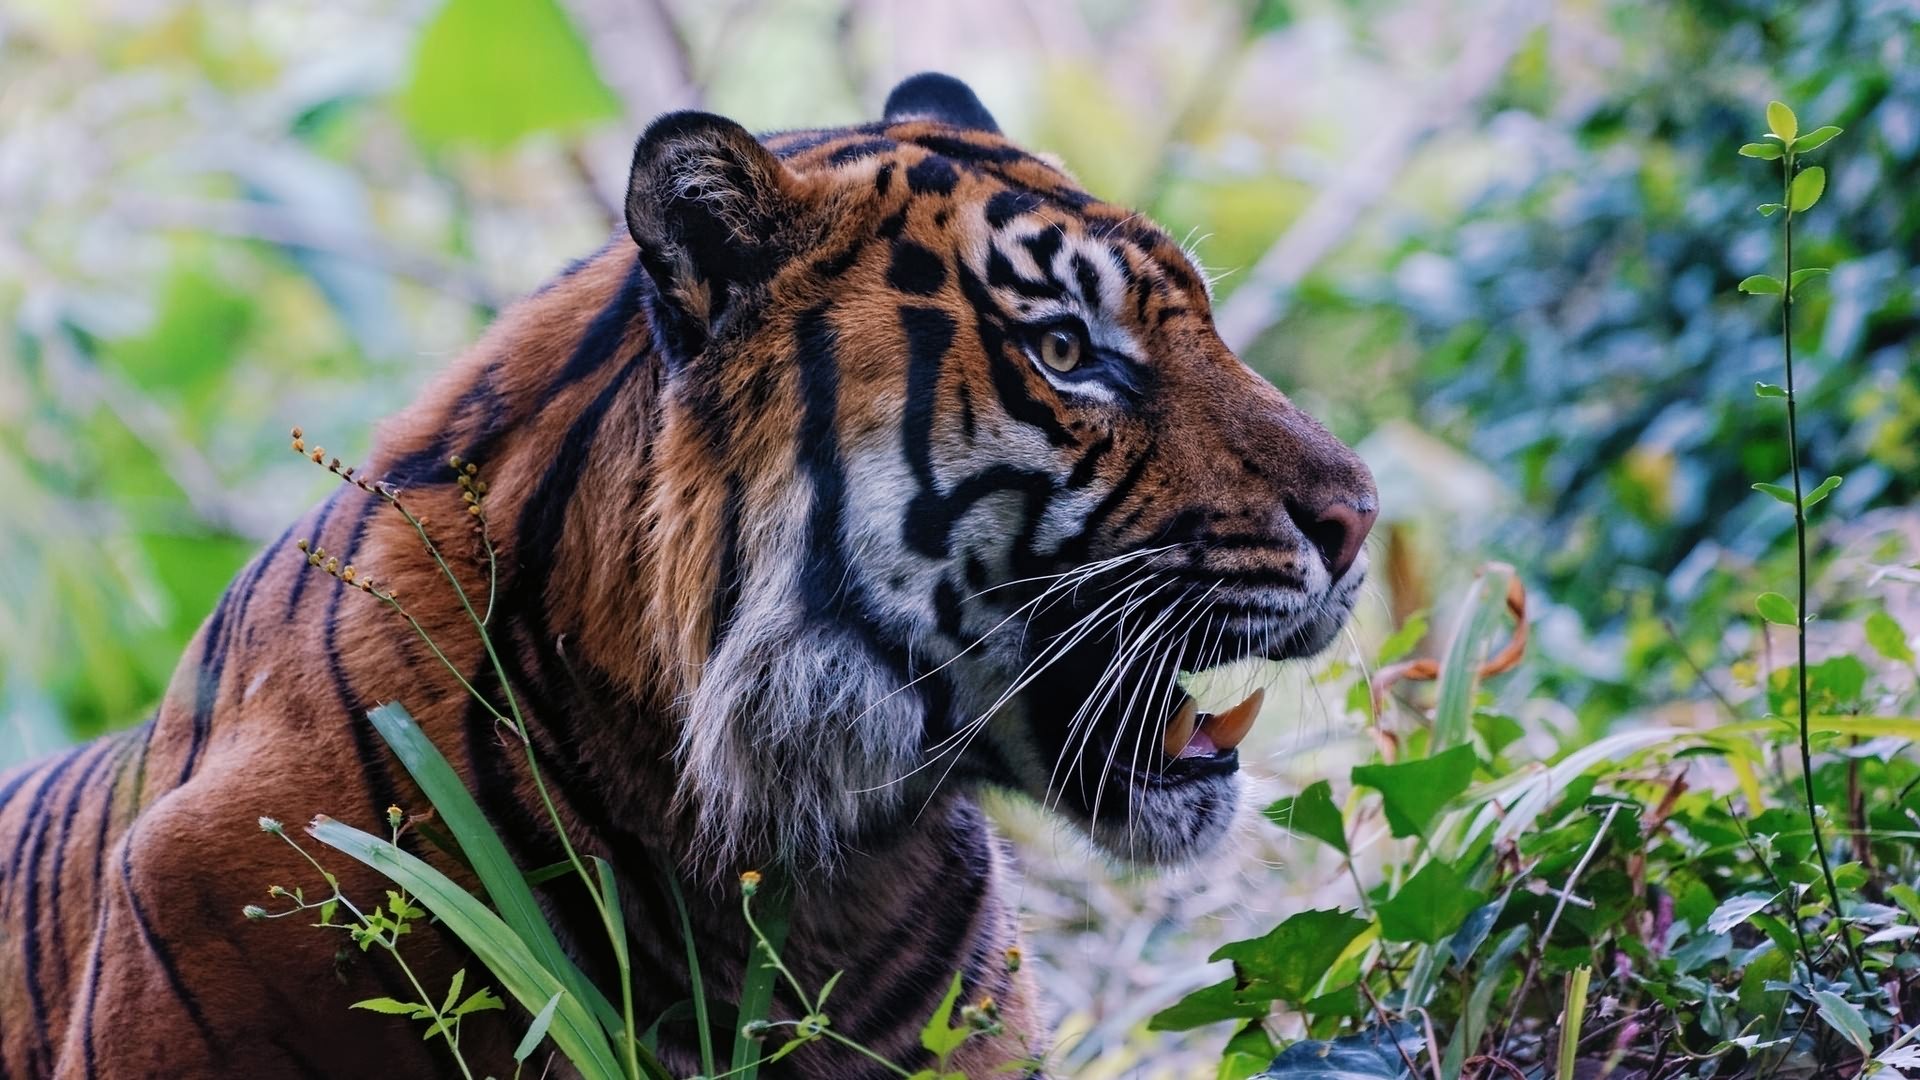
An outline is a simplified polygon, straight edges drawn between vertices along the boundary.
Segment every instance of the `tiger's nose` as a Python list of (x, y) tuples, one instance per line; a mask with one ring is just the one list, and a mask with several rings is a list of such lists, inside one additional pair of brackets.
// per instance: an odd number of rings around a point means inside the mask
[(1312, 510), (1289, 503), (1288, 510), (1296, 525), (1317, 550), (1332, 579), (1337, 581), (1352, 567), (1377, 516), (1377, 509), (1370, 506), (1360, 507), (1336, 500)]

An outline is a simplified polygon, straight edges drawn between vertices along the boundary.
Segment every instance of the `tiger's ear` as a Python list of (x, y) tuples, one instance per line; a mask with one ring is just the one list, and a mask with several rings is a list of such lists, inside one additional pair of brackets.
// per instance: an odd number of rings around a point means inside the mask
[(891, 91), (883, 108), (884, 122), (893, 123), (915, 119), (929, 119), (963, 129), (998, 134), (1000, 129), (992, 116), (971, 89), (959, 79), (938, 72), (924, 72), (906, 78)]
[(780, 261), (779, 230), (794, 217), (784, 165), (739, 124), (709, 113), (686, 111), (661, 116), (641, 135), (634, 152), (625, 209), (629, 230), (640, 249), (640, 262), (657, 291), (656, 330), (682, 360), (700, 352), (737, 292), (768, 281)]

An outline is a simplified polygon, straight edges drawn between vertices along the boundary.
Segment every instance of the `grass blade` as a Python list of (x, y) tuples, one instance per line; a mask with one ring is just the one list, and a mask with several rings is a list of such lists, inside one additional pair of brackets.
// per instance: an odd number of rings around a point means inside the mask
[(1479, 669), (1501, 623), (1509, 585), (1516, 571), (1503, 563), (1489, 563), (1469, 591), (1441, 668), (1434, 715), (1431, 751), (1435, 753), (1466, 742), (1470, 736), (1474, 694), (1480, 680)]
[(705, 1075), (712, 1076), (718, 1071), (715, 1056), (702, 976), (689, 913), (677, 874), (668, 873), (668, 882), (678, 913), (688, 961), (691, 997), (698, 1031), (702, 1068)]
[(511, 927), (477, 898), (430, 865), (385, 840), (322, 815), (306, 828), (315, 839), (365, 864), (403, 887), (467, 946), (521, 1005), (531, 1011), (543, 1011), (556, 994), (560, 996), (549, 1032), (559, 1050), (586, 1080), (616, 1080), (624, 1075), (609, 1040), (596, 1018), (538, 959)]
[(369, 711), (368, 718), (430, 800), (444, 825), (450, 830), (498, 914), (548, 971), (555, 975), (573, 998), (586, 1004), (612, 1038), (624, 1038), (624, 1024), (608, 999), (592, 984), (564, 952), (521, 871), (512, 860), (467, 787), (403, 706), (389, 702)]

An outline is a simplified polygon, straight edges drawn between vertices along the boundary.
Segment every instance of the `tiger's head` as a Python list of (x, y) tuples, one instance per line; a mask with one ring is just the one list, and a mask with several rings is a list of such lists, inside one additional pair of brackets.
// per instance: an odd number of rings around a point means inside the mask
[(652, 624), (677, 696), (680, 791), (716, 860), (772, 854), (823, 865), (912, 816), (943, 784), (986, 783), (1021, 791), (1061, 810), (1117, 856), (1164, 864), (1204, 850), (1224, 833), (1237, 805), (1237, 746), (1260, 708), (1259, 694), (1215, 716), (1197, 712), (1182, 675), (1238, 659), (1306, 657), (1326, 646), (1347, 618), (1366, 569), (1362, 545), (1377, 510), (1374, 483), (1361, 459), (1232, 354), (1213, 329), (1207, 282), (1167, 234), (1135, 214), (1086, 195), (1060, 167), (1010, 144), (968, 88), (946, 76), (919, 75), (898, 86), (878, 124), (757, 137), (720, 116), (680, 112), (655, 121), (636, 145), (626, 209), (667, 400), (645, 530), (669, 610)]

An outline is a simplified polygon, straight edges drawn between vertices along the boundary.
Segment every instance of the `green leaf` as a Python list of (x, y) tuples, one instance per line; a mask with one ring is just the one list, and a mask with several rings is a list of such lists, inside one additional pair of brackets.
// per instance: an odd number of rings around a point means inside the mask
[(406, 1002), (390, 997), (379, 997), (355, 1002), (349, 1007), (389, 1015), (413, 1015), (417, 1013), (429, 1016), (431, 1011), (419, 1003)]
[(461, 968), (456, 971), (452, 977), (449, 988), (444, 1001), (439, 1011), (444, 1013), (452, 1009), (463, 986), (466, 974), (465, 969)]
[(1376, 907), (1383, 938), (1394, 941), (1436, 944), (1454, 933), (1474, 910), (1487, 902), (1489, 894), (1469, 887), (1467, 878), (1446, 863), (1433, 858), (1401, 886), (1391, 899)]
[(1806, 509), (1810, 509), (1825, 499), (1828, 495), (1842, 484), (1843, 480), (1841, 476), (1834, 475), (1828, 477), (1806, 495), (1803, 505)]
[(1774, 398), (1783, 399), (1788, 396), (1786, 391), (1780, 386), (1764, 382), (1756, 382), (1754, 389), (1757, 397), (1764, 398)]
[(502, 149), (535, 132), (572, 132), (621, 114), (618, 100), (597, 74), (592, 56), (556, 0), (448, 0), (424, 27), (415, 48), (409, 82), (400, 93), (399, 111), (422, 143), (432, 146), (472, 144), (488, 149)]
[(1270, 1000), (1245, 1000), (1238, 995), (1235, 978), (1230, 978), (1194, 991), (1179, 1001), (1155, 1014), (1147, 1023), (1150, 1031), (1182, 1031), (1229, 1019), (1251, 1019), (1265, 1016), (1271, 1009)]
[(1768, 894), (1750, 894), (1731, 897), (1719, 905), (1706, 921), (1705, 926), (1709, 934), (1725, 934), (1748, 920), (1778, 898), (1778, 893)]
[(1780, 211), (1784, 208), (1783, 204), (1771, 202), (1759, 204), (1755, 210), (1764, 217), (1769, 218)]
[(1797, 135), (1797, 119), (1791, 108), (1782, 102), (1776, 100), (1770, 102), (1766, 109), (1766, 118), (1771, 133), (1786, 144), (1791, 144)]
[(1424, 609), (1409, 615), (1404, 623), (1383, 642), (1376, 658), (1377, 663), (1383, 665), (1395, 662), (1408, 654), (1426, 635), (1430, 626), (1429, 615)]
[(1396, 764), (1359, 766), (1352, 770), (1353, 783), (1380, 790), (1391, 831), (1395, 837), (1424, 837), (1427, 829), (1443, 807), (1468, 787), (1479, 761), (1470, 745), (1461, 745), (1426, 759)]
[(840, 969), (830, 977), (817, 993), (815, 1000), (816, 1007), (823, 1009), (827, 999), (845, 971)]
[(1782, 485), (1770, 483), (1754, 483), (1752, 489), (1764, 493), (1789, 506), (1795, 505), (1795, 497), (1792, 490)]
[(1349, 854), (1342, 815), (1332, 800), (1329, 782), (1322, 780), (1311, 785), (1296, 796), (1277, 800), (1265, 808), (1264, 815), (1277, 826), (1321, 840), (1344, 854)]
[(1209, 957), (1210, 961), (1229, 960), (1234, 963), (1236, 976), (1248, 997), (1252, 997), (1255, 991), (1268, 998), (1296, 1004), (1308, 999), (1321, 977), (1332, 967), (1350, 943), (1372, 924), (1344, 910), (1307, 910), (1293, 915), (1262, 937), (1223, 945)]
[(1779, 279), (1766, 274), (1756, 274), (1743, 279), (1737, 286), (1739, 291), (1755, 295), (1778, 294), (1783, 290)]
[(1798, 625), (1798, 618), (1794, 604), (1781, 594), (1773, 592), (1765, 592), (1756, 597), (1755, 606), (1762, 618), (1768, 622), (1780, 625), (1793, 626)]
[(1425, 1040), (1414, 1034), (1410, 1026), (1402, 1024), (1392, 1031), (1374, 1025), (1359, 1034), (1343, 1036), (1329, 1041), (1304, 1039), (1287, 1046), (1255, 1080), (1406, 1080), (1409, 1076), (1404, 1063), (1420, 1054)]
[(1790, 291), (1796, 291), (1804, 281), (1817, 276), (1828, 274), (1831, 269), (1823, 267), (1810, 267), (1794, 271), (1791, 275), (1788, 286)]
[[(530, 887), (465, 785), (403, 706), (390, 702), (367, 713), (370, 721), (433, 805), (441, 821), (455, 837), (499, 916), (546, 970), (552, 972), (566, 988), (571, 999), (586, 1004), (612, 1038), (623, 1038), (624, 1022), (604, 995), (590, 983), (561, 947)], [(531, 1010), (540, 1002), (521, 1002)]]
[(1779, 143), (1764, 143), (1756, 142), (1742, 145), (1738, 151), (1740, 155), (1758, 159), (1773, 160), (1780, 158), (1785, 152)]
[(513, 1057), (516, 1062), (523, 1063), (532, 1053), (544, 1038), (562, 998), (562, 992), (555, 992), (543, 1008), (536, 1013), (526, 1033), (513, 1052)]
[(471, 995), (452, 1011), (454, 1016), (462, 1016), (479, 1011), (505, 1010), (504, 1001), (488, 988), (482, 987)]
[[(474, 896), (432, 866), (386, 840), (321, 815), (307, 826), (308, 833), (321, 842), (354, 858), (403, 886), (480, 960), (524, 1008), (538, 1008), (564, 987), (554, 973), (544, 966), (518, 934)], [(623, 1074), (609, 1038), (591, 1012), (568, 994), (563, 1000), (551, 1032), (558, 1050), (588, 1080), (613, 1080)], [(666, 1071), (642, 1048), (642, 1068), (650, 1080), (668, 1080)]]
[(1796, 154), (1803, 154), (1819, 148), (1836, 136), (1842, 133), (1843, 129), (1833, 125), (1825, 125), (1811, 131), (1795, 140), (1794, 147)]
[(1890, 660), (1911, 664), (1915, 663), (1916, 658), (1903, 629), (1898, 622), (1884, 611), (1875, 611), (1866, 618), (1865, 625), (1866, 639), (1871, 647), (1882, 656)]
[(1490, 564), (1470, 586), (1441, 666), (1432, 722), (1432, 749), (1445, 749), (1466, 743), (1470, 737), (1472, 704), (1478, 686), (1481, 663), (1501, 629), (1506, 617), (1506, 600), (1514, 569), (1500, 564)]
[(1819, 1015), (1836, 1031), (1851, 1042), (1864, 1053), (1871, 1054), (1871, 1031), (1864, 1016), (1857, 1007), (1836, 993), (1825, 990), (1814, 990), (1811, 995), (1818, 1007)]
[(920, 1040), (923, 1047), (938, 1058), (944, 1059), (962, 1044), (971, 1033), (967, 1026), (953, 1027), (951, 1023), (952, 1012), (961, 992), (962, 982), (961, 974), (956, 972), (950, 986), (932, 1016), (922, 1030)]
[(1816, 204), (1824, 191), (1825, 181), (1825, 170), (1817, 165), (1804, 170), (1794, 177), (1789, 190), (1789, 207), (1796, 213), (1808, 210)]

